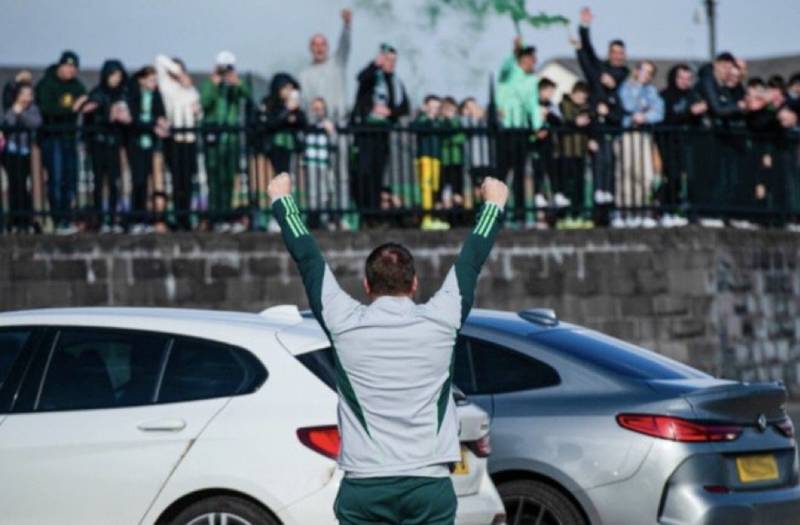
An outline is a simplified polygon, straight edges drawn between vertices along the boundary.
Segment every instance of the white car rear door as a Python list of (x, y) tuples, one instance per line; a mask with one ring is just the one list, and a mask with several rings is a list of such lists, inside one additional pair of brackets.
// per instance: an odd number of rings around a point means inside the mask
[(235, 354), (238, 349), (219, 343), (142, 331), (86, 328), (53, 329), (47, 343), (37, 353), (34, 363), (0, 432), (0, 463), (3, 467), (0, 482), (0, 506), (3, 510), (3, 520), (14, 524), (67, 523), (84, 524), (139, 523), (177, 464), (207, 424), (242, 387), (253, 375)]

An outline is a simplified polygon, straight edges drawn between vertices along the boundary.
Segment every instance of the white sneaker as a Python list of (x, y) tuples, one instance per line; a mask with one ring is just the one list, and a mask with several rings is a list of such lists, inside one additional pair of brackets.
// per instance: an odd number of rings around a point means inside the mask
[(606, 191), (603, 192), (604, 197), (604, 201), (607, 205), (614, 202), (614, 197), (610, 192)]
[(704, 219), (700, 219), (699, 224), (704, 227), (711, 228), (724, 228), (724, 222), (719, 219), (714, 219), (706, 218)]
[(542, 195), (540, 194), (536, 194), (534, 198), (535, 206), (536, 208), (541, 209), (548, 207), (548, 202), (546, 198)]
[(800, 232), (800, 224), (796, 223), (788, 223), (785, 228), (787, 231), (794, 232)]
[(641, 220), (641, 226), (645, 228), (654, 228), (658, 226), (658, 224), (653, 218), (649, 217), (646, 217)]
[(58, 235), (72, 235), (78, 233), (78, 228), (71, 224), (70, 225), (58, 227), (55, 232)]
[(121, 225), (117, 224), (116, 224), (112, 226), (112, 233), (116, 234), (120, 234), (124, 233), (124, 229)]
[(688, 225), (689, 224), (689, 220), (684, 217), (677, 216), (673, 216), (672, 221), (673, 228), (674, 227), (684, 227)]
[(730, 223), (731, 226), (738, 229), (753, 230), (757, 230), (758, 226), (749, 221), (743, 220), (731, 220)]
[(130, 230), (131, 235), (132, 234), (137, 235), (145, 233), (145, 227), (142, 223), (137, 223), (132, 226)]
[(626, 228), (627, 226), (626, 222), (623, 218), (619, 216), (616, 216), (612, 218), (611, 223), (611, 227), (614, 228)]
[(631, 216), (631, 217), (626, 218), (625, 223), (628, 228), (636, 228), (641, 227), (642, 223), (642, 221), (641, 217), (635, 216)]
[(246, 231), (248, 229), (247, 228), (244, 224), (240, 222), (235, 222), (237, 223), (233, 223), (230, 227), (230, 232), (236, 234), (242, 233)]
[(554, 198), (554, 203), (557, 208), (562, 208), (569, 207), (571, 203), (570, 199), (566, 198), (563, 194), (557, 192)]
[(112, 232), (112, 227), (106, 224), (105, 224), (100, 228), (99, 233), (103, 234), (107, 234)]
[(594, 193), (594, 199), (595, 203), (599, 204), (603, 204), (604, 202), (604, 194), (606, 193), (599, 189), (596, 189)]
[(274, 218), (271, 218), (268, 224), (267, 228), (268, 232), (273, 233), (280, 233), (281, 231), (280, 225), (278, 223)]

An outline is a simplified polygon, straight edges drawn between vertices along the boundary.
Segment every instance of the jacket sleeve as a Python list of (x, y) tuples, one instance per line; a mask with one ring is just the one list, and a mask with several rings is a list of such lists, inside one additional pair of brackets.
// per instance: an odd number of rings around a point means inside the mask
[(577, 52), (577, 56), (579, 63), (587, 82), (594, 86), (598, 83), (602, 72), (600, 61), (597, 56), (592, 44), (588, 27), (584, 26), (579, 27), (580, 48)]
[(351, 25), (347, 24), (342, 28), (342, 32), (338, 44), (335, 56), (336, 62), (343, 67), (347, 65), (351, 47)]
[(586, 58), (596, 71), (598, 68), (600, 61), (597, 56), (591, 40), (589, 27), (582, 24), (579, 28), (579, 34), (581, 49), (585, 54)]
[(400, 104), (396, 108), (392, 108), (393, 115), (392, 116), (396, 119), (408, 115), (410, 112), (410, 106), (409, 101), (405, 87), (403, 83), (399, 81), (401, 93), (400, 94), (402, 98)]
[(303, 221), (293, 197), (285, 196), (273, 202), (272, 209), (275, 217), (280, 226), (285, 244), (301, 275), (310, 307), (315, 317), (329, 335), (337, 333), (351, 318), (360, 312), (362, 305), (342, 290), (324, 259), (315, 240), (310, 234)]
[(626, 115), (631, 115), (637, 112), (638, 108), (637, 101), (637, 93), (635, 92), (631, 83), (625, 82), (619, 87), (618, 92), (621, 107)]
[(39, 108), (35, 104), (31, 104), (24, 112), (20, 114), (20, 120), (23, 125), (30, 129), (34, 129), (39, 127), (42, 123), (42, 117)]
[(473, 305), (477, 280), (483, 266), (493, 246), (502, 221), (503, 210), (494, 203), (485, 203), (476, 219), (476, 223), (465, 241), (453, 267), (449, 271), (442, 286), (426, 305), (437, 314), (437, 318), (443, 320), (454, 329), (458, 330), (466, 319)]
[(372, 95), (375, 83), (375, 75), (377, 71), (377, 66), (372, 62), (361, 70), (357, 77), (358, 85), (356, 99), (350, 119), (356, 122), (360, 119), (364, 119), (368, 115), (372, 108)]
[(708, 104), (710, 112), (713, 116), (726, 118), (727, 117), (734, 117), (739, 115), (741, 112), (735, 100), (725, 105), (720, 99), (716, 82), (712, 74), (708, 74), (701, 77), (698, 87), (701, 94)]
[(47, 78), (44, 78), (38, 82), (35, 88), (35, 99), (42, 112), (47, 115), (52, 115), (54, 112), (56, 104), (54, 102), (54, 98)]
[(206, 115), (212, 115), (218, 100), (218, 86), (209, 80), (205, 80), (201, 85), (200, 92), (200, 101), (203, 112)]
[(158, 89), (154, 92), (153, 103), (153, 116), (157, 119), (166, 117), (166, 109), (164, 104), (163, 97)]
[(646, 113), (647, 124), (653, 124), (661, 122), (664, 120), (665, 112), (665, 105), (663, 99), (654, 86), (650, 85), (646, 89), (648, 101), (648, 109)]
[(531, 115), (532, 121), (531, 123), (534, 130), (540, 130), (544, 125), (544, 120), (539, 102), (538, 77), (536, 81), (531, 83), (531, 92), (529, 100), (529, 110)]

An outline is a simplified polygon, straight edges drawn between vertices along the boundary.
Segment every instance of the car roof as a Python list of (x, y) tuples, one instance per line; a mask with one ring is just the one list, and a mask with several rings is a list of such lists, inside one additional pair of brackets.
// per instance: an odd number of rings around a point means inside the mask
[(194, 325), (212, 325), (216, 328), (227, 326), (247, 327), (277, 331), (292, 323), (282, 318), (274, 318), (254, 313), (180, 308), (122, 307), (71, 307), (69, 308), (50, 308), (14, 311), (0, 313), (0, 326), (9, 325), (82, 325), (120, 327), (173, 331), (168, 327)]

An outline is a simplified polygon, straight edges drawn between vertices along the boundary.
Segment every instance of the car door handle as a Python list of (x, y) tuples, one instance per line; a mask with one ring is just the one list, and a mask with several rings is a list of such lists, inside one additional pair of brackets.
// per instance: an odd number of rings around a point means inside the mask
[(174, 419), (168, 419), (149, 421), (140, 423), (137, 428), (142, 431), (149, 432), (175, 432), (183, 430), (186, 426), (186, 421), (176, 418)]

